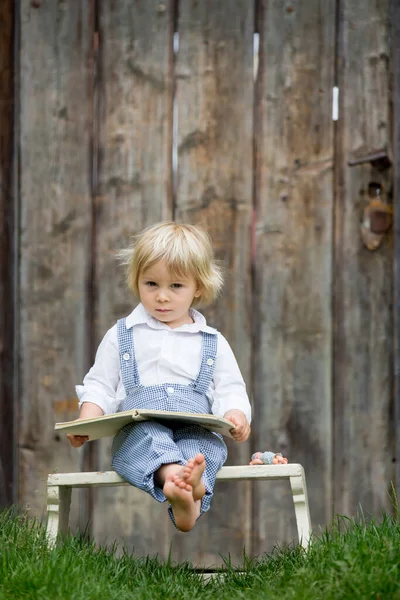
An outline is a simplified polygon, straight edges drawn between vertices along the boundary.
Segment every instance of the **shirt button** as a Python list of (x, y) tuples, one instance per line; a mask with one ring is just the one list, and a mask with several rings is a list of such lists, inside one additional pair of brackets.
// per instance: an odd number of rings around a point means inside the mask
[(209, 358), (207, 361), (207, 365), (211, 366), (212, 364), (213, 366), (214, 360), (210, 358)]
[(173, 387), (168, 387), (167, 390), (168, 394), (170, 394), (170, 395), (174, 393), (174, 391), (175, 391)]
[(128, 361), (130, 358), (129, 352), (128, 354), (127, 352), (123, 354), (123, 359), (126, 361)]

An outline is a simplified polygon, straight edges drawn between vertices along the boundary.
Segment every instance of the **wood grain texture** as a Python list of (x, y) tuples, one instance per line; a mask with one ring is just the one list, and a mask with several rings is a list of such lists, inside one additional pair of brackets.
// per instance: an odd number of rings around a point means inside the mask
[(0, 509), (15, 502), (15, 417), (14, 372), (14, 327), (15, 311), (14, 300), (15, 266), (14, 239), (13, 166), (13, 125), (14, 88), (13, 81), (14, 70), (13, 57), (13, 1), (7, 0), (0, 4), (0, 167)]
[[(180, 2), (179, 17), (179, 50), (177, 58), (176, 79), (178, 170), (175, 213), (177, 220), (201, 224), (208, 230), (212, 238), (218, 259), (224, 264), (226, 282), (222, 296), (214, 306), (204, 311), (209, 323), (218, 328), (231, 344), (250, 392), (251, 376), (251, 293), (250, 270), (252, 195), (253, 181), (253, 50), (254, 2), (230, 1), (228, 11), (226, 4), (208, 1), (198, 2), (194, 1)], [(243, 545), (250, 552), (251, 523), (250, 518), (251, 502), (250, 498), (251, 488), (247, 482), (239, 485), (227, 484), (225, 489), (217, 489), (209, 513), (203, 516), (190, 536), (174, 537), (173, 557), (179, 560), (188, 559), (197, 564), (221, 564), (220, 552), (225, 556), (229, 553), (235, 565), (242, 561)], [(228, 464), (247, 464), (251, 453), (249, 442), (242, 444), (230, 442)]]
[[(261, 0), (258, 22), (260, 42), (256, 111), (256, 221), (254, 321), (254, 383), (256, 416), (254, 434), (256, 449), (278, 451), (304, 466), (308, 483), (311, 517), (314, 526), (326, 523), (330, 516), (331, 500), (331, 363), (332, 357), (331, 336), (332, 226), (333, 202), (333, 132), (331, 100), (334, 69), (334, 39), (335, 1), (286, 2)], [(257, 485), (255, 490), (253, 519), (255, 535), (255, 554), (276, 544), (290, 543), (296, 537), (294, 514), (290, 519), (290, 489), (282, 484), (269, 493)]]
[(392, 240), (390, 234), (386, 235), (379, 249), (372, 252), (365, 248), (360, 237), (360, 223), (363, 211), (369, 200), (368, 189), (372, 181), (383, 186), (385, 202), (391, 197), (391, 169), (380, 172), (369, 163), (352, 167), (348, 166), (349, 155), (379, 149), (389, 149), (390, 142), (388, 48), (388, 3), (369, 0), (363, 3), (363, 17), (356, 2), (345, 0), (341, 4), (339, 31), (339, 78), (340, 98), (337, 158), (337, 190), (335, 248), (335, 353), (334, 398), (335, 432), (334, 455), (334, 511), (353, 516), (361, 505), (364, 511), (379, 516), (382, 508), (390, 508), (390, 499), (388, 493), (393, 476), (392, 459), (393, 430), (390, 423), (391, 399), (393, 382), (392, 365)]
[[(328, 523), (332, 510), (352, 516), (360, 506), (377, 516), (391, 505), (387, 492), (393, 479), (399, 489), (399, 329), (400, 261), (398, 256), (400, 167), (399, 7), (397, 0), (270, 0), (217, 2), (210, 0), (122, 0), (118, 2), (1, 0), (0, 15), (0, 506), (15, 499), (38, 516), (44, 513), (46, 475), (52, 471), (80, 471), (84, 454), (73, 449), (53, 431), (54, 422), (76, 417), (75, 384), (80, 382), (105, 331), (137, 303), (127, 291), (114, 254), (145, 226), (165, 218), (200, 223), (209, 230), (227, 275), (223, 297), (204, 314), (230, 341), (254, 402), (253, 434), (247, 445), (230, 444), (229, 464), (246, 464), (253, 450), (281, 450), (306, 470), (313, 527)], [(289, 484), (229, 483), (217, 487), (211, 510), (187, 537), (174, 531), (163, 506), (134, 488), (96, 490), (91, 518), (97, 543), (121, 542), (138, 555), (155, 554), (166, 560), (172, 543), (171, 559), (209, 565), (222, 563), (219, 553), (241, 563), (243, 545), (250, 556), (297, 538)], [(367, 251), (360, 238), (360, 223), (371, 183), (383, 185), (383, 200), (391, 202), (393, 179), (395, 250), (390, 232), (376, 252)], [(331, 117), (331, 92), (334, 79), (336, 6), (340, 6), (338, 71), (340, 92), (340, 112), (335, 145)], [(18, 499), (12, 463), (14, 459), (13, 352), (19, 347)], [(393, 168), (381, 172), (368, 163), (348, 167), (349, 159), (383, 150), (392, 158)], [(12, 291), (14, 216), (19, 216), (19, 304), (13, 307)], [(174, 85), (176, 89), (178, 164), (175, 190), (172, 185), (172, 125)], [(91, 468), (110, 468), (110, 444), (93, 445)], [(255, 26), (260, 35), (259, 71), (255, 88), (253, 80), (254, 5), (260, 7)], [(87, 524), (89, 506), (74, 499), (71, 524)], [(19, 55), (12, 66), (12, 10), (20, 25)], [(178, 6), (179, 46), (174, 83), (173, 28)], [(12, 139), (15, 134), (19, 146), (18, 173), (13, 183)], [(255, 189), (254, 240), (250, 233)], [(391, 23), (392, 57), (389, 50), (388, 13)], [(17, 339), (13, 340), (14, 316), (19, 324)], [(13, 75), (20, 95), (13, 98)]]
[(393, 283), (394, 289), (393, 298), (394, 338), (394, 412), (394, 422), (393, 426), (395, 439), (394, 449), (395, 449), (394, 457), (395, 475), (394, 480), (398, 499), (400, 495), (400, 3), (396, 0), (389, 0), (389, 12), (391, 28), (391, 73), (393, 117), (393, 135), (392, 139), (394, 174), (393, 204), (394, 214), (393, 240), (394, 244), (393, 269)]
[[(173, 55), (173, 2), (122, 0), (118, 2), (99, 3), (99, 130), (99, 160), (96, 199), (95, 290), (96, 316), (94, 331), (96, 345), (117, 319), (127, 315), (137, 303), (124, 282), (124, 270), (116, 262), (115, 252), (131, 243), (132, 237), (146, 226), (172, 217), (172, 108), (173, 92), (172, 77)], [(161, 506), (150, 496), (134, 488), (96, 491), (93, 518), (93, 534), (99, 543), (112, 543), (118, 538), (128, 549), (133, 547), (137, 555), (157, 554), (166, 559), (169, 549), (168, 531), (173, 527), (166, 513), (166, 506)], [(103, 440), (99, 443), (97, 467), (103, 469), (109, 468), (111, 457), (111, 443)]]
[(54, 432), (54, 422), (76, 418), (77, 403), (74, 396), (74, 385), (88, 367), (88, 307), (87, 282), (90, 263), (91, 233), (91, 167), (92, 89), (90, 71), (92, 52), (93, 28), (89, 3), (78, 0), (35, 3), (24, 0), (20, 3), (20, 178), (20, 323), (19, 336), (20, 358), (20, 414), (18, 436), (19, 466), (19, 502), (30, 507), (33, 514), (42, 516), (45, 503), (46, 475), (53, 470), (66, 471), (80, 469), (80, 454)]

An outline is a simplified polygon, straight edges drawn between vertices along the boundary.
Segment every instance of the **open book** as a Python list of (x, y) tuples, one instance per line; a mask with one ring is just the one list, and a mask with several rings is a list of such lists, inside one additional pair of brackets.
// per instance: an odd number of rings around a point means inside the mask
[(223, 418), (210, 414), (201, 414), (156, 410), (135, 409), (87, 419), (56, 423), (55, 430), (61, 431), (67, 434), (80, 435), (89, 437), (89, 441), (104, 437), (113, 436), (123, 427), (133, 421), (138, 421), (155, 420), (163, 423), (168, 426), (169, 422), (172, 426), (188, 424), (197, 424), (209, 430), (217, 432), (228, 437), (232, 437), (230, 432), (234, 429), (234, 425), (229, 421)]

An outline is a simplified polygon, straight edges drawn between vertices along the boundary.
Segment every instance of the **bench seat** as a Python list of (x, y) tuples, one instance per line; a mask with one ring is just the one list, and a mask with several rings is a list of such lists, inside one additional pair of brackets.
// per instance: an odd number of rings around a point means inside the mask
[[(47, 538), (50, 546), (54, 545), (59, 534), (64, 534), (68, 533), (71, 493), (73, 488), (79, 488), (130, 485), (114, 471), (102, 471), (98, 472), (60, 473), (53, 473), (48, 476), (47, 489)], [(221, 468), (217, 475), (217, 482), (224, 481), (263, 480), (276, 480), (289, 479), (293, 498), (297, 527), (299, 542), (306, 550), (308, 546), (311, 533), (311, 525), (304, 468), (300, 465), (300, 464), (267, 465), (226, 466)]]

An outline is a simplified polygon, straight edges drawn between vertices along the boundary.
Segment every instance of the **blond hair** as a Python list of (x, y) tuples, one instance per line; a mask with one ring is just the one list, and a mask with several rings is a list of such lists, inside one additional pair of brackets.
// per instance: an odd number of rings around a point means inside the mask
[(118, 255), (122, 263), (126, 268), (126, 279), (129, 288), (139, 297), (138, 281), (141, 274), (162, 259), (170, 272), (182, 277), (193, 276), (200, 290), (200, 296), (193, 301), (193, 306), (207, 305), (214, 301), (222, 288), (223, 282), (222, 272), (215, 259), (209, 235), (201, 227), (187, 224), (181, 224), (173, 222), (162, 222), (147, 228), (134, 238), (134, 243), (129, 247), (120, 251)]

